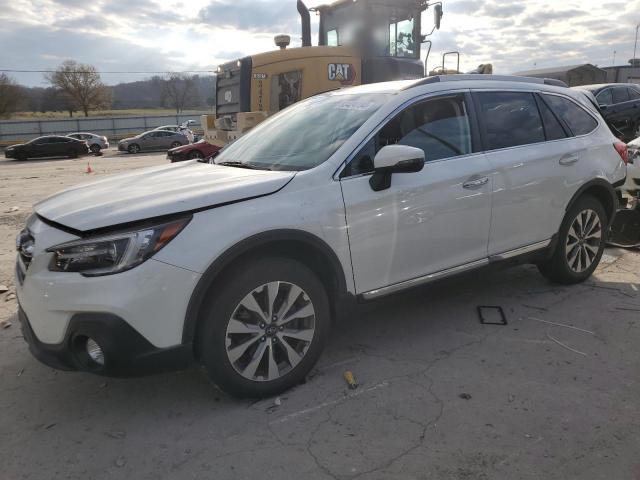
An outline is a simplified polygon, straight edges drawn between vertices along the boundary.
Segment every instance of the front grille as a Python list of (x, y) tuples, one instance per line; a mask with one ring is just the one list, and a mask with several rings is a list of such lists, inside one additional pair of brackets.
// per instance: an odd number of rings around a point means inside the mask
[(221, 71), (217, 74), (216, 81), (216, 114), (218, 117), (225, 116), (231, 116), (235, 118), (236, 113), (250, 111), (250, 89), (252, 62), (250, 57), (240, 60), (240, 66), (235, 62), (231, 62), (221, 66)]

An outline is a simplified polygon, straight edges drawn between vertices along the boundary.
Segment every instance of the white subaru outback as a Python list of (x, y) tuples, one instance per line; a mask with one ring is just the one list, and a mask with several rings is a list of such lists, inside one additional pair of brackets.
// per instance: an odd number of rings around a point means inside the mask
[(511, 260), (536, 263), (547, 279), (564, 284), (580, 283), (591, 275), (602, 257), (607, 231), (618, 205), (614, 188), (625, 182), (627, 152), (583, 94), (537, 79), (459, 75), (364, 86), (331, 92), (302, 101), (274, 116), (222, 151), (213, 164), (191, 162), (129, 172), (68, 189), (38, 204), (17, 242), (16, 285), (24, 334), (35, 357), (53, 367), (112, 376), (136, 375), (201, 363), (219, 387), (237, 396), (261, 397), (274, 394), (301, 382), (320, 356), (335, 314), (350, 300), (366, 301), (496, 262)]

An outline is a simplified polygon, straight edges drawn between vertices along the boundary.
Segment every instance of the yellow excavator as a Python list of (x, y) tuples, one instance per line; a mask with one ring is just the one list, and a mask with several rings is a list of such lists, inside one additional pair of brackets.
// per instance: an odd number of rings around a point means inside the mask
[[(221, 147), (234, 140), (269, 116), (296, 102), (317, 94), (347, 86), (394, 80), (420, 78), (425, 77), (425, 68), (421, 58), (421, 47), (429, 35), (439, 28), (443, 14), (442, 3), (425, 0), (341, 0), (309, 10), (302, 0), (297, 0), (297, 8), (302, 22), (302, 47), (288, 48), (291, 37), (284, 35), (277, 36), (274, 41), (280, 49), (239, 59), (219, 66), (217, 70), (215, 92), (215, 114), (202, 116), (202, 123), (206, 141)], [(434, 14), (434, 25), (430, 33), (424, 34), (422, 28), (422, 13), (432, 7)], [(312, 46), (310, 12), (319, 15), (318, 46)]]

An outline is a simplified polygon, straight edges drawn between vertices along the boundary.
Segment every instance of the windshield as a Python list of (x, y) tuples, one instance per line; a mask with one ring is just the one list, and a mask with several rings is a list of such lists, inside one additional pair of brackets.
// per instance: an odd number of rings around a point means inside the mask
[(313, 168), (323, 163), (373, 115), (388, 99), (390, 94), (370, 94), (365, 94), (317, 96), (297, 103), (264, 122), (250, 132), (226, 147), (215, 160), (217, 164), (241, 163), (248, 166), (273, 170), (301, 171)]

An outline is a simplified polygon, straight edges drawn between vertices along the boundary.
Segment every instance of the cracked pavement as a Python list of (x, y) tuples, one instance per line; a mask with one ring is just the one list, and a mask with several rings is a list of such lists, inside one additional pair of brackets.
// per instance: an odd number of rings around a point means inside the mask
[[(360, 306), (336, 322), (328, 347), (306, 383), (282, 395), (279, 407), (272, 398), (257, 402), (235, 400), (221, 393), (198, 369), (138, 379), (106, 379), (85, 374), (57, 372), (38, 363), (29, 353), (15, 320), (16, 303), (0, 293), (0, 320), (12, 320), (13, 326), (0, 331), (0, 480), (35, 479), (234, 479), (238, 478), (371, 479), (640, 479), (640, 385), (640, 251), (609, 249), (595, 277), (583, 285), (563, 288), (547, 283), (532, 266), (481, 271)], [(61, 160), (11, 164), (0, 161), (0, 214), (18, 205), (19, 210), (0, 217), (0, 284), (12, 285), (13, 239), (34, 201), (61, 188), (87, 179), (84, 161)], [(91, 161), (98, 174), (164, 162), (161, 154), (137, 157), (119, 156)], [(481, 325), (475, 309), (479, 305), (502, 305), (509, 322), (507, 326)], [(341, 375), (351, 369), (360, 387), (350, 391)]]

